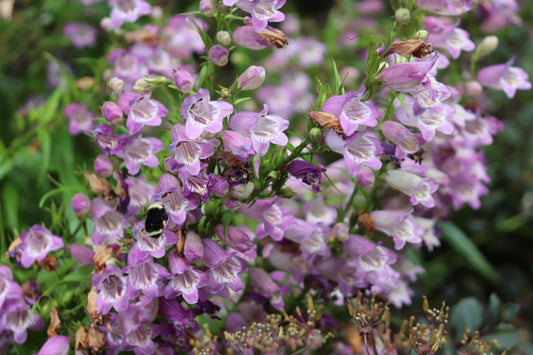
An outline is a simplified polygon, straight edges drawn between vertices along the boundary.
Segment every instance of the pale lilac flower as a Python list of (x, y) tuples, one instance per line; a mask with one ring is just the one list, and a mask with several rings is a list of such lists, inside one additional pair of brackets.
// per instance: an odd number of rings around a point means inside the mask
[(210, 133), (218, 133), (223, 128), (223, 119), (231, 114), (235, 108), (229, 103), (221, 100), (211, 101), (209, 91), (201, 87), (196, 94), (185, 98), (181, 108), (181, 114), (183, 119), (186, 119), (185, 126), (185, 130), (186, 136), (190, 139), (197, 139), (204, 131), (204, 130)]
[(127, 287), (126, 294), (129, 299), (134, 299), (141, 294), (144, 295), (140, 303), (141, 306), (145, 306), (154, 299), (163, 295), (164, 293), (164, 287), (163, 280), (167, 280), (170, 275), (167, 269), (163, 266), (157, 263), (153, 262), (152, 258), (141, 252), (131, 249), (128, 255), (128, 265), (124, 271), (128, 274), (127, 281)]
[(224, 66), (228, 63), (229, 57), (228, 59), (229, 54), (228, 50), (222, 46), (218, 45), (213, 45), (209, 50), (209, 58), (215, 65), (220, 66)]
[(10, 268), (6, 265), (0, 265), (0, 309), (2, 310), (6, 309), (3, 306), (6, 301), (8, 302), (12, 299), (21, 298), (23, 297), (22, 288), (17, 283), (13, 281), (13, 275)]
[(101, 125), (94, 128), (93, 136), (98, 146), (102, 149), (105, 156), (112, 154), (120, 154), (123, 150), (120, 140), (122, 140), (118, 136), (114, 131), (112, 126)]
[(187, 260), (177, 255), (174, 248), (169, 255), (169, 261), (168, 261), (171, 272), (170, 280), (169, 281), (165, 288), (165, 298), (170, 299), (182, 295), (185, 301), (190, 304), (196, 304), (199, 298), (198, 291), (199, 288), (205, 285), (206, 281), (204, 273), (193, 268)]
[(185, 221), (187, 212), (196, 209), (200, 203), (196, 196), (191, 196), (185, 197), (183, 194), (182, 188), (177, 178), (170, 174), (163, 174), (160, 179), (158, 191), (154, 196), (154, 201), (162, 202), (171, 221), (175, 224), (177, 228), (180, 228)]
[(140, 16), (145, 15), (149, 15), (152, 9), (150, 4), (143, 0), (108, 0), (109, 4), (113, 7), (110, 15), (111, 19), (111, 23), (113, 28), (117, 28), (121, 27), (123, 23), (128, 22), (135, 22)]
[(346, 165), (348, 172), (351, 176), (357, 176), (360, 172), (362, 167), (366, 166), (374, 170), (378, 170), (381, 168), (382, 164), (377, 155), (381, 153), (378, 147), (378, 138), (374, 132), (357, 132), (344, 140), (335, 133), (331, 128), (327, 133), (325, 139), (328, 146), (334, 151), (344, 155)]
[(255, 232), (256, 238), (263, 239), (269, 236), (276, 241), (280, 241), (283, 237), (283, 232), (287, 225), (285, 214), (281, 207), (272, 200), (258, 200), (251, 206), (247, 206), (239, 210), (244, 216), (253, 220), (259, 222)]
[(85, 47), (92, 47), (96, 44), (96, 40), (97, 30), (92, 26), (83, 23), (79, 23), (69, 22), (63, 28), (63, 34), (69, 37), (73, 44), (75, 48), (79, 49)]
[(140, 131), (144, 125), (153, 126), (159, 126), (162, 122), (161, 117), (168, 115), (168, 110), (157, 100), (150, 99), (150, 95), (138, 95), (134, 93), (123, 93), (118, 100), (118, 104), (124, 113), (128, 115), (126, 125), (130, 134), (134, 134)]
[[(215, 138), (209, 139), (205, 139), (200, 136), (195, 139), (190, 139), (186, 133), (186, 127), (180, 124), (177, 124), (172, 127), (171, 134), (172, 143), (168, 147), (169, 151), (173, 153), (165, 161), (165, 165), (169, 170), (183, 174), (198, 175), (201, 169), (205, 167), (201, 160), (208, 158), (214, 154), (214, 148), (219, 145), (219, 141)], [(199, 126), (195, 123), (191, 124), (194, 125)]]
[(326, 100), (322, 106), (322, 111), (334, 114), (334, 115), (340, 119), (340, 123), (346, 136), (351, 136), (358, 128), (375, 127), (378, 122), (376, 118), (382, 115), (375, 109), (361, 100), (366, 90), (365, 86), (363, 86), (357, 91), (351, 91), (345, 95), (333, 96)]
[(220, 134), (224, 147), (224, 151), (230, 151), (238, 158), (242, 161), (248, 161), (249, 158), (255, 155), (255, 151), (252, 149), (252, 145), (250, 137), (246, 137), (237, 132), (229, 130), (220, 132)]
[(288, 225), (284, 232), (284, 238), (300, 244), (301, 249), (304, 262), (309, 264), (319, 255), (324, 257), (328, 257), (331, 255), (331, 251), (327, 245), (323, 229), (318, 226), (308, 222), (294, 218), (289, 220)]
[[(257, 255), (255, 252), (256, 245), (254, 243), (254, 234), (247, 227), (243, 226), (239, 227), (229, 226), (228, 225), (225, 231), (223, 225), (219, 225), (215, 228), (215, 232), (221, 241), (222, 241), (228, 246), (234, 249), (240, 253), (245, 253), (246, 256), (255, 258)], [(252, 251), (251, 253), (248, 251)]]
[(126, 222), (123, 215), (110, 206), (106, 201), (100, 198), (94, 198), (91, 204), (91, 214), (93, 217), (92, 221), (95, 225), (92, 236), (93, 245), (99, 245), (107, 241), (108, 238), (115, 240), (120, 240), (123, 236), (123, 227)]
[(518, 25), (518, 26), (522, 25), (522, 21), (518, 14), (520, 9), (516, 0), (493, 0), (491, 1), (483, 1), (478, 4), (477, 13), (476, 15), (482, 19), (481, 29), (483, 32), (496, 33), (500, 31), (504, 27), (509, 24)]
[[(308, 203), (304, 204), (303, 211), (306, 221), (315, 224), (320, 224), (326, 226), (334, 224), (336, 220), (337, 216), (337, 211), (334, 206), (326, 204), (324, 201), (324, 195), (320, 195)], [(340, 230), (336, 232), (337, 233), (341, 233), (340, 231), (342, 225), (340, 225), (336, 228)]]
[(236, 28), (232, 33), (232, 41), (236, 44), (252, 50), (258, 50), (263, 49), (267, 47), (272, 46), (269, 42), (254, 31), (252, 27), (246, 25)]
[(407, 242), (414, 244), (420, 243), (422, 240), (419, 234), (418, 227), (415, 220), (410, 215), (411, 211), (380, 210), (370, 212), (375, 228), (380, 231), (393, 238), (394, 244), (394, 248), (397, 250), (401, 250)]
[(403, 170), (395, 169), (397, 170), (388, 170), (385, 174), (385, 179), (390, 186), (410, 197), (410, 201), (413, 206), (420, 204), (426, 207), (430, 208), (435, 205), (435, 201), (432, 195), (438, 188), (439, 185), (434, 181), (427, 178), (423, 178), (416, 174)]
[(29, 305), (25, 302), (23, 297), (19, 298), (14, 298), (8, 305), (4, 304), (0, 318), (0, 322), (4, 331), (7, 330), (13, 332), (13, 338), (16, 343), (21, 344), (25, 343), (27, 339), (27, 329), (38, 330), (42, 330), (44, 327), (44, 323), (38, 314), (32, 312)]
[(242, 74), (238, 77), (237, 81), (237, 85), (238, 89), (243, 90), (252, 90), (258, 88), (262, 84), (265, 79), (265, 69), (260, 66), (254, 66), (252, 65)]
[(230, 128), (242, 134), (250, 137), (253, 148), (259, 156), (263, 156), (267, 153), (270, 143), (273, 143), (284, 147), (288, 142), (288, 137), (282, 132), (289, 127), (289, 122), (278, 115), (268, 114), (269, 105), (264, 105), (263, 109), (260, 113), (248, 112), (240, 112), (232, 116), (229, 124)]
[(512, 66), (515, 59), (513, 56), (507, 63), (495, 65), (484, 68), (479, 71), (477, 78), (482, 85), (495, 89), (502, 89), (509, 98), (513, 98), (516, 94), (516, 90), (527, 90), (531, 89), (531, 84), (528, 80), (528, 74), (521, 68)]
[(108, 313), (113, 308), (119, 312), (124, 310), (128, 304), (128, 300), (126, 296), (126, 290), (127, 288), (126, 283), (127, 279), (123, 274), (122, 270), (115, 265), (110, 264), (105, 267), (103, 274), (94, 274), (92, 278), (92, 286), (99, 292), (97, 298), (96, 305), (96, 309), (99, 314), (104, 315)]
[(427, 41), (432, 44), (436, 48), (442, 48), (447, 49), (453, 59), (458, 59), (461, 50), (466, 51), (472, 51), (475, 47), (474, 43), (469, 38), (469, 34), (464, 30), (457, 27), (458, 23), (453, 24), (452, 21), (446, 18), (442, 19), (430, 16), (424, 18), (423, 23), (429, 34)]
[[(185, 236), (185, 240), (183, 253), (185, 257), (190, 263), (194, 263), (200, 261), (203, 256), (203, 249), (202, 238), (196, 233), (190, 230), (189, 230)], [(172, 272), (172, 265), (171, 270)]]
[(123, 140), (124, 148), (122, 153), (118, 155), (124, 159), (124, 163), (130, 175), (135, 175), (139, 172), (141, 165), (143, 165), (154, 168), (159, 165), (159, 161), (155, 154), (164, 148), (163, 142), (156, 138), (148, 137), (143, 138), (139, 135), (137, 136), (128, 136)]
[(36, 261), (41, 261), (45, 259), (49, 252), (57, 250), (64, 246), (63, 240), (59, 237), (51, 234), (49, 230), (39, 225), (36, 224), (31, 227), (29, 231), (23, 232), (20, 236), (23, 249), (21, 260), (22, 267), (28, 268)]
[(88, 111), (87, 104), (79, 104), (71, 103), (66, 106), (64, 112), (65, 116), (69, 119), (69, 133), (72, 135), (77, 135), (81, 133), (89, 133), (92, 131), (94, 119), (96, 116), (92, 112)]
[(166, 230), (164, 230), (160, 237), (156, 238), (149, 236), (146, 232), (144, 228), (144, 223), (140, 222), (135, 225), (132, 231), (132, 235), (137, 241), (131, 249), (137, 249), (141, 252), (145, 253), (155, 258), (161, 258), (165, 255), (166, 251), (165, 246), (175, 244), (178, 240), (174, 233)]
[(69, 350), (69, 337), (67, 336), (55, 335), (48, 339), (43, 345), (37, 355), (46, 355), (50, 354), (59, 355), (67, 355)]
[(387, 138), (395, 144), (395, 148), (394, 155), (399, 159), (403, 159), (409, 154), (415, 153), (419, 150), (422, 143), (422, 140), (419, 134), (412, 133), (405, 127), (399, 123), (394, 121), (384, 121), (380, 127), (383, 134)]
[(471, 6), (472, 0), (415, 0), (415, 4), (419, 7), (434, 13), (447, 16), (454, 15), (459, 15), (468, 12), (473, 8)]
[(252, 24), (254, 32), (262, 32), (266, 27), (269, 21), (272, 22), (280, 22), (284, 20), (286, 16), (281, 12), (277, 10), (285, 4), (285, 0), (223, 0), (224, 5), (229, 6), (235, 5), (252, 15)]
[(405, 63), (394, 64), (383, 69), (376, 77), (377, 78), (383, 80), (386, 87), (396, 91), (414, 93), (424, 90), (425, 88), (421, 86), (422, 81), (435, 65), (439, 56), (436, 52), (432, 56), (428, 56), (424, 61), (417, 61)]

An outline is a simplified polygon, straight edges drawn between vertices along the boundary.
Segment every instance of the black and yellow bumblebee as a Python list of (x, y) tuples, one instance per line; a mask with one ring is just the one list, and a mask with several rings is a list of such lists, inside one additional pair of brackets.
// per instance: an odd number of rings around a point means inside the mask
[(148, 236), (153, 238), (157, 238), (161, 236), (164, 229), (167, 223), (168, 219), (168, 215), (163, 204), (160, 202), (156, 202), (149, 206), (145, 223), (145, 230)]

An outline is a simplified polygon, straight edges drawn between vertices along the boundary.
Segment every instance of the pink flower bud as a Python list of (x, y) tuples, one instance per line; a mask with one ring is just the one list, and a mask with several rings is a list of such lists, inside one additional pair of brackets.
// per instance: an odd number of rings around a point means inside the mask
[(211, 61), (215, 64), (219, 66), (225, 66), (228, 62), (228, 57), (229, 53), (227, 49), (219, 45), (214, 45), (209, 51), (209, 57)]
[(258, 88), (263, 82), (265, 78), (265, 69), (260, 66), (250, 66), (237, 80), (237, 85), (240, 90), (252, 90)]
[(175, 74), (174, 77), (174, 82), (177, 88), (181, 91), (185, 93), (187, 93), (193, 90), (194, 86), (194, 79), (192, 75), (187, 71), (180, 69), (178, 69)]
[(115, 103), (111, 101), (107, 101), (109, 102), (105, 102), (102, 108), (102, 114), (104, 118), (106, 121), (114, 124), (118, 124), (122, 123), (123, 117), (123, 113), (119, 106)]
[(111, 159), (103, 155), (99, 155), (95, 160), (94, 169), (97, 174), (103, 177), (107, 177), (111, 176), (114, 171), (114, 167), (112, 162)]
[(202, 14), (208, 17), (213, 17), (216, 12), (216, 5), (214, 1), (212, 0), (201, 0), (200, 2), (199, 9)]
[(84, 215), (89, 212), (91, 204), (91, 203), (88, 197), (83, 194), (79, 193), (72, 198), (71, 203), (72, 208), (78, 216), (79, 215)]

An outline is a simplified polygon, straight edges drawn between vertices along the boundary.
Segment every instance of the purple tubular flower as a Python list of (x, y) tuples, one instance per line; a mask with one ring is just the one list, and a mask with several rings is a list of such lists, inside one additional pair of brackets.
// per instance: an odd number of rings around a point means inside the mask
[(191, 96), (186, 97), (182, 105), (181, 110), (182, 117), (186, 119), (185, 128), (185, 133), (188, 138), (192, 140), (197, 138), (205, 131), (215, 134), (222, 130), (223, 124), (223, 119), (231, 114), (234, 109), (232, 105), (227, 102), (221, 100), (215, 101), (210, 101), (210, 95), (208, 89), (200, 88), (196, 94)]
[(270, 300), (270, 302), (275, 309), (279, 310), (283, 309), (284, 305), (283, 297), (282, 292), (279, 285), (277, 285), (266, 271), (260, 268), (253, 268), (249, 270), (250, 276), (250, 284), (262, 294), (265, 297)]
[(240, 112), (232, 116), (229, 124), (232, 129), (246, 136), (250, 136), (253, 149), (254, 149), (259, 156), (263, 156), (267, 153), (270, 143), (270, 142), (284, 147), (288, 142), (288, 137), (282, 132), (289, 127), (289, 122), (285, 119), (277, 115), (268, 115), (268, 105), (264, 105), (263, 109), (260, 113), (248, 112)]
[(81, 133), (90, 133), (92, 129), (95, 115), (87, 110), (87, 104), (76, 104), (72, 103), (67, 105), (64, 112), (65, 116), (69, 119), (69, 133), (72, 135), (77, 135)]
[(408, 154), (412, 154), (418, 151), (422, 142), (418, 134), (412, 134), (409, 130), (399, 123), (392, 121), (386, 121), (382, 123), (380, 128), (385, 137), (392, 141), (396, 146), (394, 154), (398, 159), (404, 159)]
[(67, 355), (69, 350), (69, 337), (65, 336), (55, 335), (47, 340), (40, 350), (37, 355), (46, 355), (50, 354), (59, 355)]
[(27, 329), (37, 330), (41, 330), (45, 327), (43, 322), (37, 313), (32, 313), (28, 304), (24, 301), (24, 297), (14, 299), (2, 308), (2, 327), (4, 331), (7, 330), (13, 332), (13, 338), (16, 343), (21, 344), (25, 343), (27, 339)]
[(49, 252), (57, 250), (64, 246), (63, 240), (59, 237), (51, 234), (49, 230), (39, 225), (35, 224), (27, 231), (21, 234), (20, 238), (22, 243), (23, 249), (21, 260), (22, 266), (28, 268), (36, 261), (43, 261)]
[(434, 13), (447, 16), (454, 15), (459, 15), (468, 12), (473, 8), (471, 6), (472, 0), (415, 0), (415, 4), (419, 7)]
[(209, 59), (216, 65), (220, 66), (224, 66), (228, 63), (228, 59), (229, 53), (227, 49), (219, 45), (215, 45), (209, 49)]
[(312, 186), (313, 191), (317, 192), (321, 192), (319, 185), (322, 184), (321, 177), (322, 172), (326, 172), (326, 168), (320, 168), (314, 164), (301, 160), (294, 160), (284, 168), (297, 178), (301, 179), (305, 183)]
[(376, 118), (379, 116), (379, 112), (372, 107), (360, 101), (366, 89), (363, 85), (359, 91), (352, 91), (345, 95), (334, 96), (326, 100), (322, 106), (322, 111), (334, 114), (334, 115), (340, 119), (340, 123), (346, 136), (350, 136), (361, 126), (375, 127), (378, 122)]
[(187, 303), (192, 304), (196, 304), (199, 298), (198, 291), (199, 288), (205, 286), (206, 280), (205, 275), (201, 272), (196, 270), (189, 264), (187, 260), (178, 256), (174, 250), (170, 252), (169, 259), (169, 265), (172, 275), (169, 282), (165, 288), (165, 296), (168, 300), (181, 294)]
[(96, 309), (99, 314), (103, 315), (107, 314), (112, 307), (119, 312), (124, 310), (128, 304), (128, 300), (126, 296), (126, 278), (120, 268), (111, 264), (107, 266), (102, 274), (94, 274), (92, 278), (92, 287), (95, 287), (97, 291), (100, 291), (97, 296)]
[(124, 216), (113, 208), (104, 200), (100, 198), (96, 198), (92, 200), (91, 209), (91, 214), (93, 217), (93, 222), (95, 225), (92, 235), (93, 245), (99, 245), (103, 243), (109, 238), (117, 240), (123, 237), (123, 226), (125, 222)]
[(109, 3), (113, 8), (110, 15), (111, 19), (111, 24), (113, 28), (117, 28), (121, 27), (123, 23), (128, 22), (135, 22), (142, 15), (148, 15), (151, 13), (152, 9), (150, 4), (143, 0), (108, 0)]
[(516, 90), (527, 90), (531, 89), (531, 84), (528, 80), (528, 74), (521, 68), (512, 66), (515, 59), (513, 56), (507, 63), (490, 66), (480, 70), (477, 77), (478, 81), (483, 85), (490, 88), (503, 90), (509, 98), (513, 98), (516, 94)]
[(363, 166), (366, 166), (374, 170), (378, 170), (381, 168), (382, 164), (377, 155), (381, 153), (378, 149), (377, 140), (378, 142), (377, 136), (372, 132), (357, 132), (345, 140), (339, 137), (333, 130), (329, 130), (325, 138), (326, 142), (331, 149), (336, 152), (344, 155), (346, 165), (348, 172), (351, 176), (358, 176)]
[(415, 244), (420, 243), (422, 240), (419, 234), (418, 227), (415, 220), (409, 216), (411, 211), (401, 211), (384, 210), (380, 211), (372, 211), (370, 214), (374, 223), (375, 228), (393, 238), (394, 242), (394, 246), (396, 250), (401, 250), (407, 242)]
[(246, 48), (254, 50), (259, 50), (268, 47), (273, 46), (270, 43), (254, 31), (252, 27), (246, 25), (239, 27), (233, 31), (232, 36), (232, 41), (237, 44)]
[(466, 51), (472, 51), (475, 47), (474, 43), (469, 38), (469, 33), (457, 27), (457, 23), (452, 25), (450, 19), (440, 19), (428, 16), (424, 18), (423, 24), (429, 33), (427, 41), (432, 44), (435, 48), (442, 48), (447, 49), (453, 59), (458, 59), (461, 50)]
[(184, 249), (184, 255), (189, 262), (193, 263), (197, 262), (201, 260), (203, 256), (204, 250), (201, 237), (196, 233), (192, 231), (188, 231), (185, 238)]
[(255, 66), (251, 65), (242, 75), (238, 77), (237, 82), (237, 87), (241, 90), (252, 90), (258, 88), (264, 82), (265, 78), (265, 69), (260, 66)]
[(125, 165), (130, 175), (135, 175), (139, 172), (141, 165), (144, 165), (152, 168), (158, 166), (159, 161), (155, 154), (163, 149), (164, 145), (163, 142), (156, 138), (150, 137), (143, 138), (139, 136), (129, 136), (125, 138), (123, 142), (125, 147), (123, 153), (118, 155), (124, 159)]
[(123, 93), (118, 100), (118, 104), (124, 113), (128, 114), (128, 118), (126, 124), (128, 131), (132, 134), (139, 132), (143, 127), (144, 125), (153, 126), (159, 126), (162, 122), (161, 117), (168, 115), (168, 110), (157, 100), (150, 99), (150, 95), (140, 95), (133, 93)]
[(158, 201), (162, 202), (168, 215), (173, 223), (175, 223), (177, 228), (180, 228), (185, 221), (187, 212), (198, 207), (199, 202), (196, 196), (185, 197), (181, 187), (176, 177), (170, 174), (163, 174), (159, 182), (159, 188), (157, 193), (154, 198), (154, 201)]
[(269, 21), (274, 22), (280, 22), (284, 20), (286, 16), (281, 12), (277, 10), (285, 4), (285, 0), (236, 0), (238, 1), (230, 0), (224, 0), (224, 5), (229, 6), (236, 4), (236, 6), (252, 15), (252, 24), (254, 32), (261, 32), (266, 28)]
[(437, 190), (439, 185), (435, 182), (427, 178), (423, 178), (413, 173), (402, 170), (390, 170), (385, 173), (385, 179), (390, 186), (400, 191), (410, 197), (410, 201), (413, 206), (420, 204), (426, 207), (430, 208), (434, 206), (435, 202), (431, 194)]
[(435, 65), (439, 56), (436, 52), (431, 57), (424, 61), (411, 62), (395, 64), (383, 69), (383, 70), (375, 77), (384, 81), (386, 86), (387, 87), (393, 90), (403, 92), (414, 93), (426, 89), (420, 85), (422, 81), (428, 73)]

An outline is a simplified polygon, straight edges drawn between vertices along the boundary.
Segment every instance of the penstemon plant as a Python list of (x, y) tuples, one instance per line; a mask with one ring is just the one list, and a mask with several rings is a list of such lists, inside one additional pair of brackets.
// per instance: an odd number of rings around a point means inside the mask
[[(75, 215), (75, 233), (67, 222), (50, 228), (37, 224), (15, 238), (0, 269), (0, 343), (3, 349), (23, 349), (30, 342), (43, 354), (90, 353), (132, 351), (137, 354), (206, 353), (308, 353), (319, 348), (330, 353), (398, 354), (411, 350), (428, 355), (445, 346), (448, 308), (430, 310), (426, 300), (423, 307), (429, 325), (409, 320), (395, 336), (391, 336), (389, 307), (410, 304), (414, 293), (410, 285), (424, 269), (409, 258), (409, 250), (436, 247), (440, 245), (438, 223), (465, 205), (480, 208), (480, 197), (488, 193), (488, 177), (483, 150), (504, 125), (489, 113), (482, 87), (502, 90), (510, 98), (532, 87), (524, 70), (513, 65), (514, 57), (502, 64), (479, 66), (498, 45), (496, 36), (488, 36), (476, 46), (457, 18), (485, 5), (469, 1), (421, 0), (338, 2), (333, 10), (336, 23), (320, 38), (301, 35), (297, 17), (282, 12), (286, 0), (201, 0), (192, 11), (171, 15), (143, 0), (109, 1), (110, 13), (99, 25), (113, 42), (96, 77), (106, 81), (81, 88), (92, 100), (71, 100), (63, 107), (70, 134), (93, 136), (98, 155), (84, 174), (86, 191), (76, 191), (70, 202)], [(84, 24), (70, 23), (63, 31), (77, 49), (95, 44), (96, 30)], [(339, 327), (349, 321), (346, 306), (355, 321), (361, 343), (358, 347)], [(490, 344), (464, 335), (470, 351), (487, 350)], [(381, 23), (372, 19), (389, 6), (394, 16)], [(70, 94), (80, 91), (65, 68), (54, 60), (71, 83)], [(516, 9), (504, 13), (511, 20), (516, 20)]]

